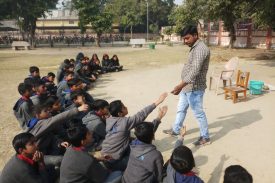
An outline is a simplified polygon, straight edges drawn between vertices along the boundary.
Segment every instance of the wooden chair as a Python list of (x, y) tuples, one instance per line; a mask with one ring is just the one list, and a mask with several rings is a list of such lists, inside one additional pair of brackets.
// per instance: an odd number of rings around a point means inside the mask
[(239, 58), (237, 57), (233, 57), (225, 64), (223, 68), (221, 68), (215, 67), (212, 72), (210, 78), (209, 90), (211, 90), (212, 82), (212, 80), (215, 80), (216, 87), (215, 88), (215, 93), (218, 94), (219, 84), (220, 86), (220, 81), (223, 81), (223, 87), (226, 87), (227, 83), (228, 82), (229, 82), (229, 86), (233, 85), (232, 84), (232, 78), (235, 71), (238, 65)]
[(246, 95), (247, 89), (249, 78), (250, 72), (243, 72), (239, 70), (237, 74), (236, 86), (231, 86), (225, 87), (223, 88), (225, 93), (225, 99), (229, 98), (228, 97), (232, 98), (234, 104), (237, 100), (238, 99), (238, 95), (239, 93), (243, 93), (244, 99), (246, 99)]

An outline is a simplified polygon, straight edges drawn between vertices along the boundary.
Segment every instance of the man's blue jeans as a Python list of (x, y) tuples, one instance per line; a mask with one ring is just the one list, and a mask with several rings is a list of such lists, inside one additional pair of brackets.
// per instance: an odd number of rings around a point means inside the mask
[(180, 132), (180, 128), (182, 127), (184, 120), (186, 116), (187, 110), (190, 106), (195, 116), (198, 121), (200, 129), (200, 136), (204, 138), (209, 138), (208, 125), (207, 119), (204, 111), (203, 110), (203, 99), (204, 91), (198, 90), (200, 91), (195, 91), (184, 93), (182, 90), (180, 93), (180, 97), (179, 99), (177, 113), (175, 122), (173, 126), (173, 131), (178, 134)]

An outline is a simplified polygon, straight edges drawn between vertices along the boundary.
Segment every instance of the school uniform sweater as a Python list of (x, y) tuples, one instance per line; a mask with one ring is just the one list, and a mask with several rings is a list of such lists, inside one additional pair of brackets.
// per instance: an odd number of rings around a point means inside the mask
[(69, 147), (67, 149), (62, 161), (60, 169), (60, 183), (76, 183), (74, 182), (81, 183), (103, 183), (105, 179), (106, 179), (109, 173), (108, 170), (103, 167), (98, 161), (82, 149)]
[(130, 133), (131, 129), (135, 128), (139, 123), (143, 122), (150, 113), (156, 108), (155, 104), (151, 104), (143, 109), (139, 112), (133, 116), (129, 117), (111, 117), (106, 120), (106, 133), (105, 139), (102, 144), (102, 149), (101, 153), (104, 155), (109, 155), (115, 160), (119, 160), (124, 154), (129, 147), (130, 137)]
[(162, 180), (163, 157), (162, 157), (161, 153), (157, 150), (155, 145), (151, 144), (147, 144), (137, 140), (135, 140), (130, 144), (131, 150), (130, 157), (128, 162), (127, 167), (123, 175), (122, 180), (123, 183), (154, 183), (161, 182)]
[(16, 103), (13, 108), (13, 111), (16, 118), (19, 122), (20, 127), (24, 130), (25, 129), (26, 129), (28, 121), (33, 117), (32, 113), (33, 109), (33, 104), (31, 99), (23, 97), (21, 97)]
[(44, 153), (45, 155), (50, 154), (49, 149), (56, 141), (55, 137), (54, 132), (59, 126), (61, 124), (65, 123), (65, 122), (73, 117), (78, 114), (78, 110), (76, 107), (68, 111), (63, 112), (47, 119), (37, 120), (33, 120), (29, 121), (27, 132), (29, 132), (33, 134), (37, 139), (38, 146), (40, 151)]
[(67, 83), (68, 82), (64, 80), (60, 82), (59, 82), (57, 86), (57, 90), (56, 95), (60, 100), (62, 96), (62, 92), (69, 89), (69, 87)]
[(0, 178), (0, 182), (3, 183), (43, 183), (47, 182), (47, 173), (45, 169), (39, 169), (37, 163), (31, 164), (19, 158), (18, 155), (14, 155), (8, 162), (5, 166), (1, 174)]

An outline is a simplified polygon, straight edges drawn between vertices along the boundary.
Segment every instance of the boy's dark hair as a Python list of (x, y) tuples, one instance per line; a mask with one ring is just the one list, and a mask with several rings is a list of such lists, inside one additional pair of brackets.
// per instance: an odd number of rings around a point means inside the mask
[(190, 172), (195, 166), (195, 161), (192, 152), (188, 147), (184, 146), (178, 146), (173, 152), (170, 159), (171, 166), (178, 172), (182, 174), (184, 174)]
[(244, 168), (242, 166), (238, 165), (232, 165), (228, 167), (225, 170), (224, 178), (224, 182), (222, 183), (252, 183), (253, 181), (252, 175)]
[(26, 91), (30, 91), (31, 93), (32, 89), (32, 86), (28, 84), (22, 83), (21, 82), (18, 86), (18, 91), (20, 95), (23, 95)]
[(39, 68), (36, 66), (31, 66), (29, 69), (29, 71), (30, 73), (39, 72)]
[(70, 68), (74, 68), (74, 65), (72, 64), (68, 64), (64, 66), (65, 70), (68, 70)]
[(74, 72), (72, 71), (66, 71), (64, 75), (64, 76), (73, 75), (74, 75)]
[(96, 100), (91, 104), (91, 109), (95, 111), (99, 110), (100, 109), (104, 109), (105, 107), (109, 107), (109, 104), (106, 100), (100, 99)]
[(31, 139), (34, 138), (34, 137), (35, 136), (30, 133), (29, 133), (23, 132), (25, 133), (21, 133), (15, 136), (12, 141), (13, 148), (14, 148), (17, 154), (20, 154), (19, 149), (22, 148), (24, 149), (25, 148), (27, 143), (30, 142)]
[(138, 140), (148, 144), (152, 144), (151, 143), (154, 137), (154, 125), (152, 123), (148, 122), (143, 122), (139, 124), (135, 127), (135, 131), (134, 133)]
[(69, 59), (65, 59), (64, 62), (67, 66), (68, 65), (70, 64), (70, 60)]
[(109, 106), (109, 111), (112, 116), (117, 117), (118, 117), (118, 113), (121, 112), (122, 112), (123, 102), (122, 104), (121, 100), (116, 100), (112, 102), (111, 102)]
[(79, 52), (76, 57), (76, 61), (82, 60), (84, 58), (84, 54), (81, 52)]
[(194, 36), (194, 35), (198, 35), (197, 27), (193, 25), (189, 25), (185, 27), (184, 27), (182, 31), (181, 32), (181, 36), (183, 37), (187, 35), (188, 34), (190, 34)]
[(70, 88), (75, 85), (79, 85), (77, 84), (81, 83), (81, 80), (77, 78), (72, 78), (74, 79), (69, 80), (67, 83)]
[(77, 147), (81, 146), (81, 141), (85, 139), (86, 139), (86, 137), (88, 130), (86, 126), (82, 124), (83, 125), (77, 125), (74, 127), (72, 127), (67, 130), (67, 134), (68, 140), (73, 146)]
[(70, 97), (72, 101), (78, 98), (77, 97), (77, 96), (81, 96), (85, 97), (85, 95), (83, 91), (81, 90), (76, 90), (78, 91), (74, 91), (70, 93)]
[(34, 87), (36, 88), (42, 85), (45, 85), (45, 82), (43, 80), (39, 79), (34, 79)]
[(59, 102), (59, 98), (56, 96), (50, 96), (50, 98), (49, 96), (45, 102), (45, 105), (49, 107), (52, 107), (58, 100)]
[(55, 74), (53, 72), (49, 72), (47, 76), (50, 77), (54, 77), (55, 79)]
[(50, 107), (45, 103), (43, 103), (43, 104), (35, 106), (34, 109), (33, 113), (34, 111), (34, 115), (40, 114), (43, 110), (47, 109)]

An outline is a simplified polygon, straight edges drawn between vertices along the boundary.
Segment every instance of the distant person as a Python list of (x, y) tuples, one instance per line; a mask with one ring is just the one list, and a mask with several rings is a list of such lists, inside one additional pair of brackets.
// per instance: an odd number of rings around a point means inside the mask
[(196, 26), (187, 26), (183, 29), (182, 36), (185, 44), (191, 48), (189, 54), (188, 63), (184, 65), (181, 75), (181, 80), (179, 84), (173, 89), (171, 93), (175, 95), (181, 94), (180, 95), (176, 117), (173, 127), (170, 129), (162, 131), (167, 134), (174, 135), (178, 135), (181, 128), (185, 119), (187, 111), (190, 106), (193, 111), (195, 116), (198, 121), (200, 129), (200, 137), (193, 144), (197, 146), (202, 145), (210, 144), (210, 139), (209, 135), (207, 118), (203, 109), (203, 98), (206, 87), (206, 77), (208, 69), (210, 56), (210, 51), (203, 41), (199, 40), (197, 28)]
[(110, 61), (111, 68), (112, 67), (116, 68), (115, 69), (115, 71), (122, 71), (123, 67), (123, 66), (120, 65), (119, 60), (117, 55), (113, 55), (113, 56)]
[(224, 179), (223, 183), (253, 183), (253, 179), (252, 176), (246, 169), (239, 165), (231, 165), (225, 169)]

